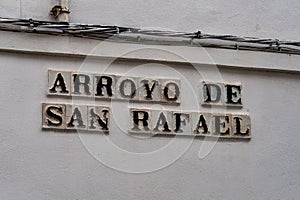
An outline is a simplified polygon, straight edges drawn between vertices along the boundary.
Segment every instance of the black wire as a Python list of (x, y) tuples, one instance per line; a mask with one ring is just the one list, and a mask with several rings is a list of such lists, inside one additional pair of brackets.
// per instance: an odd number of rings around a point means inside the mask
[[(230, 35), (218, 35), (204, 34), (200, 31), (194, 32), (180, 32), (156, 30), (148, 30), (126, 27), (102, 25), (77, 24), (65, 22), (60, 22), (44, 21), (28, 19), (20, 19), (4, 18), (0, 17), (0, 30), (11, 31), (31, 32), (44, 34), (65, 35), (69, 35), (71, 36), (102, 40), (111, 38), (113, 36), (117, 36), (123, 33), (129, 34), (137, 34), (161, 37), (162, 40), (167, 37), (172, 38), (185, 39), (192, 40), (194, 42), (199, 41), (201, 46), (210, 47), (238, 49), (242, 49), (262, 51), (268, 51), (286, 53), (300, 54), (300, 42), (296, 41), (282, 41), (275, 39), (265, 39), (249, 37), (241, 37)], [(230, 44), (225, 44), (207, 43), (208, 40), (229, 42), (233, 42)], [(136, 42), (136, 39), (132, 39), (126, 38), (126, 41)], [(200, 42), (206, 40), (205, 44), (200, 43)], [(251, 44), (257, 44), (257, 46), (249, 45)]]

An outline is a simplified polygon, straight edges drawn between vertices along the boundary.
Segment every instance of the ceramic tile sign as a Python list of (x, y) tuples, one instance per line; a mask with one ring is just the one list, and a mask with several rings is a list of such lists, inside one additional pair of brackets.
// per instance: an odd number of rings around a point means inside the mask
[(147, 132), (154, 134), (167, 135), (179, 135), (204, 136), (226, 138), (242, 138), (249, 139), (250, 137), (251, 124), (249, 115), (243, 114), (206, 113), (198, 112), (187, 112), (168, 110), (158, 110), (140, 109), (132, 108), (130, 110), (131, 118), (130, 116), (131, 123), (131, 127), (130, 132), (134, 133), (138, 133)]
[(94, 131), (109, 132), (109, 114), (110, 110), (109, 107), (103, 106), (96, 106), (76, 105), (72, 104), (52, 103), (42, 103), (42, 109), (43, 111), (42, 116), (42, 120), (43, 128), (73, 130), (81, 130)]
[(103, 106), (97, 103), (113, 99), (119, 101), (125, 100), (137, 103), (141, 102), (167, 104), (175, 106), (173, 110), (159, 110), (144, 108), (129, 108), (129, 113), (128, 120), (129, 128), (128, 132), (134, 134), (146, 133), (150, 134), (169, 135), (177, 135), (202, 136), (226, 138), (243, 138), (247, 139), (251, 138), (251, 124), (250, 115), (237, 112), (232, 112), (232, 109), (242, 107), (242, 83), (224, 83), (211, 81), (207, 82), (202, 81), (199, 90), (200, 98), (199, 103), (203, 106), (228, 106), (232, 107), (231, 112), (217, 113), (209, 113), (198, 111), (176, 111), (176, 106), (180, 105), (181, 99), (181, 80), (174, 78), (170, 79), (158, 77), (159, 78), (139, 77), (130, 77), (112, 74), (100, 74), (66, 71), (48, 70), (48, 82), (47, 95), (62, 98), (75, 97), (94, 98), (97, 105), (80, 105), (60, 103), (52, 103), (46, 102), (42, 103), (42, 127), (45, 129), (74, 130), (92, 131), (110, 133), (110, 120), (111, 114), (109, 106)]
[(205, 82), (203, 81), (201, 86), (203, 91), (202, 105), (214, 105), (227, 106), (231, 106), (242, 107), (242, 87), (240, 83), (229, 83), (209, 82)]
[(54, 96), (85, 97), (92, 97), (96, 99), (110, 99), (149, 102), (155, 102), (173, 104), (180, 104), (181, 94), (180, 96), (181, 83), (179, 79), (167, 79), (159, 78), (154, 80), (146, 77), (123, 77), (118, 75), (104, 74), (79, 73), (75, 72), (60, 71), (48, 70), (48, 95)]

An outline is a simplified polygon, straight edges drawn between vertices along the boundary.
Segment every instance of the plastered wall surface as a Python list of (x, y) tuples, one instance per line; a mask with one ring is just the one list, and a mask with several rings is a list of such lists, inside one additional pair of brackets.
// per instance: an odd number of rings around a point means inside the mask
[[(127, 1), (105, 0), (69, 0), (71, 12), (70, 17), (70, 21), (74, 23), (84, 23), (103, 24), (124, 26), (165, 29), (181, 31), (201, 31), (212, 34), (230, 34), (242, 36), (248, 36), (272, 38), (277, 38), (283, 40), (298, 40), (299, 15), (300, 6), (297, 0), (288, 0), (284, 1), (278, 0), (254, 0), (250, 1), (244, 0), (232, 0), (228, 1), (218, 0), (207, 1), (203, 0), (161, 1), (157, 0), (143, 1), (131, 0)], [(54, 5), (58, 4), (58, 0), (36, 1), (38, 0), (1, 0), (0, 11), (2, 17), (29, 18), (45, 20), (52, 20), (48, 13)]]
[[(129, 123), (129, 117), (125, 117), (129, 107), (180, 109), (191, 111), (223, 112), (224, 108), (218, 107), (213, 110), (201, 106), (199, 88), (202, 73), (206, 74), (212, 82), (217, 80), (209, 76), (211, 67), (200, 63), (194, 65), (174, 63), (128, 60), (117, 60), (106, 69), (109, 61), (100, 57), (87, 58), (67, 56), (60, 54), (71, 49), (73, 53), (84, 51), (88, 52), (90, 47), (80, 46), (84, 40), (79, 41), (67, 37), (40, 35), (34, 39), (34, 35), (27, 36), (23, 33), (13, 35), (17, 41), (24, 38), (19, 47), (5, 31), (0, 39), (0, 48), (19, 49), (19, 53), (0, 51), (0, 101), (1, 105), (0, 126), (0, 199), (12, 200), (19, 199), (92, 199), (176, 199), (300, 199), (300, 150), (299, 145), (300, 79), (299, 68), (295, 61), (296, 56), (282, 56), (284, 71), (271, 71), (278, 63), (274, 58), (275, 53), (259, 54), (251, 53), (251, 58), (258, 61), (248, 60), (247, 54), (230, 58), (227, 64), (234, 61), (244, 66), (260, 63), (262, 67), (270, 70), (254, 70), (250, 67), (240, 68), (221, 67), (211, 71), (223, 82), (240, 82), (243, 86), (243, 105), (241, 109), (227, 108), (227, 112), (250, 113), (252, 136), (251, 140), (220, 140), (216, 142), (202, 138), (182, 137), (158, 137), (142, 138), (134, 137), (121, 129)], [(243, 35), (298, 40), (299, 24), (299, 2), (291, 0), (284, 1), (183, 1), (179, 2), (165, 1), (70, 1), (71, 13), (70, 18), (71, 22), (120, 25), (138, 27), (151, 27), (187, 31), (202, 30), (207, 33)], [(182, 102), (180, 106), (85, 99), (47, 97), (47, 72), (49, 68), (56, 70), (70, 70), (97, 73), (127, 74), (138, 76), (177, 78), (182, 79)], [(46, 130), (42, 130), (42, 109), (41, 102), (54, 102), (110, 105), (113, 109), (111, 131), (109, 135)], [(16, 17), (51, 20), (47, 13), (57, 1), (0, 0), (0, 17)], [(102, 147), (108, 144), (108, 140), (119, 148), (129, 152), (140, 153), (154, 152), (170, 145), (174, 147), (174, 151), (158, 154), (152, 164), (161, 163), (160, 168), (153, 168), (152, 172), (134, 174), (121, 169), (152, 168), (148, 160), (132, 162), (112, 151), (107, 147), (96, 153), (91, 150), (95, 146)], [(55, 55), (39, 55), (32, 53), (22, 53), (22, 49), (36, 49), (40, 45), (44, 51), (55, 51), (53, 40), (61, 41), (63, 45), (57, 48), (61, 51)], [(117, 52), (108, 47), (102, 52)], [(106, 163), (100, 158), (110, 158), (111, 163)], [(205, 152), (205, 145), (212, 147)], [(85, 40), (93, 46), (93, 40)], [(39, 41), (49, 42), (48, 50), (46, 44)]]
[[(101, 59), (86, 61), (80, 59), (63, 57), (39, 56), (25, 54), (1, 53), (2, 72), (1, 77), (1, 103), (2, 107), (1, 122), (1, 175), (1, 198), (6, 199), (145, 199), (163, 198), (174, 199), (297, 199), (299, 195), (299, 143), (297, 114), (300, 110), (299, 99), (299, 74), (220, 69), (224, 81), (239, 81), (243, 83), (244, 89), (244, 106), (241, 112), (250, 112), (252, 123), (252, 139), (248, 141), (219, 141), (204, 159), (200, 159), (198, 154), (205, 141), (201, 139), (195, 139), (191, 145), (179, 159), (163, 169), (148, 173), (136, 174), (121, 172), (104, 165), (91, 154), (79, 134), (54, 131), (41, 131), (41, 101), (72, 103), (72, 99), (50, 98), (46, 96), (47, 80), (47, 68), (74, 70), (79, 70), (84, 62), (84, 71), (99, 72), (104, 63)], [(158, 137), (143, 139), (128, 136), (118, 129), (118, 124), (113, 124), (111, 133), (107, 136), (101, 134), (97, 136), (95, 141), (97, 145), (105, 145), (107, 137), (115, 144), (128, 151), (140, 153), (153, 151), (167, 145), (173, 139), (168, 137)], [(111, 66), (108, 72), (125, 73), (138, 65), (133, 62), (120, 62)], [(170, 66), (184, 76), (197, 78), (193, 70), (180, 65)], [(175, 138), (178, 149), (193, 138)], [(190, 109), (188, 100), (183, 100), (183, 109)], [(162, 154), (156, 162), (168, 159), (168, 154)], [(112, 153), (111, 156), (124, 162), (129, 162)], [(124, 118), (115, 123), (128, 123), (129, 119)], [(86, 99), (82, 103), (91, 104), (93, 100)], [(110, 104), (105, 101), (96, 101), (96, 104)], [(110, 151), (100, 153), (110, 155)], [(184, 97), (191, 98), (188, 92)], [(94, 137), (88, 134), (84, 137)], [(206, 69), (200, 66), (200, 70)], [(158, 74), (158, 68), (154, 68)]]

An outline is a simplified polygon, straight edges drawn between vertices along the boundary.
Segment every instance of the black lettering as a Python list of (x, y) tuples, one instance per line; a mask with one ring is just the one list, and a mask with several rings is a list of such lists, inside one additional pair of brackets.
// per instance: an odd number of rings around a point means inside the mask
[[(129, 98), (133, 98), (136, 94), (136, 86), (134, 82), (135, 81), (133, 81), (129, 79), (126, 79), (122, 81), (119, 88), (120, 92), (120, 94), (124, 97)], [(125, 94), (125, 88), (127, 83), (131, 84), (130, 85), (130, 90), (131, 90), (129, 94)]]
[[(175, 132), (183, 132), (183, 130), (181, 129), (181, 125), (182, 123), (185, 127), (188, 121), (189, 123), (190, 117), (189, 119), (189, 114), (183, 113), (174, 113), (175, 117), (175, 123), (176, 129), (175, 127)], [(182, 118), (183, 117), (185, 118)]]
[[(215, 133), (213, 134), (220, 135), (218, 134), (225, 135), (229, 135), (229, 131), (230, 131), (228, 127), (227, 126), (229, 123), (229, 116), (214, 116), (215, 120)], [(226, 128), (225, 130), (221, 130), (225, 128)], [(222, 118), (222, 122), (221, 120)]]
[(248, 135), (250, 130), (249, 129), (248, 127), (247, 130), (244, 132), (241, 131), (241, 122), (242, 118), (236, 117), (234, 117), (233, 120), (235, 120), (236, 125), (235, 130), (236, 130), (235, 134), (238, 135)]
[(207, 134), (208, 132), (208, 127), (205, 117), (201, 114), (199, 118), (199, 121), (198, 121), (196, 129), (195, 128), (194, 133), (198, 134), (202, 133), (200, 134)]
[(241, 99), (241, 86), (239, 85), (226, 85), (227, 98), (227, 102), (225, 103), (232, 104), (240, 104), (240, 105), (242, 104)]
[(96, 80), (97, 84), (96, 88), (96, 92), (95, 96), (105, 96), (103, 89), (104, 88), (106, 88), (107, 95), (110, 97), (114, 94), (112, 92), (112, 87), (113, 79), (111, 77), (107, 76), (96, 76)]
[[(166, 117), (163, 112), (161, 112), (158, 119), (157, 123), (154, 129), (154, 131), (159, 132), (171, 132), (171, 129), (170, 131), (169, 125), (167, 121)], [(162, 127), (162, 130), (159, 129)]]
[(56, 89), (57, 87), (60, 88), (60, 93), (66, 94), (69, 93), (69, 92), (66, 87), (66, 84), (64, 78), (61, 73), (58, 73), (53, 85), (53, 87), (49, 90), (51, 94), (52, 93), (57, 93)]
[(146, 93), (146, 97), (144, 98), (151, 100), (153, 99), (152, 94), (157, 84), (158, 86), (158, 82), (154, 80), (155, 81), (151, 81), (152, 83), (151, 87), (148, 80), (143, 80), (141, 81), (144, 85), (144, 86)]
[(78, 127), (83, 128), (87, 127), (83, 124), (85, 123), (83, 122), (81, 113), (78, 107), (75, 107), (75, 108), (71, 117), (70, 122), (66, 125), (69, 127), (75, 127), (74, 122), (77, 122), (78, 126)]
[[(87, 95), (90, 95), (91, 94), (89, 85), (90, 81), (90, 77), (88, 75), (82, 74), (73, 74), (74, 88), (74, 94), (81, 94), (80, 91), (80, 86), (82, 85), (84, 89), (84, 93)], [(83, 81), (80, 80), (83, 79)]]
[(52, 119), (47, 119), (48, 126), (61, 126), (63, 121), (62, 115), (63, 113), (63, 108), (60, 106), (49, 106), (46, 111), (47, 115)]
[(91, 109), (90, 112), (90, 122), (89, 129), (96, 129), (95, 123), (97, 122), (99, 126), (100, 126), (103, 131), (107, 131), (109, 130), (108, 127), (108, 117), (109, 111), (107, 110), (102, 110), (102, 119), (98, 113), (96, 113), (94, 109)]
[(216, 103), (220, 101), (221, 93), (221, 89), (219, 85), (210, 83), (209, 84), (205, 84), (203, 85), (204, 101), (206, 103)]
[[(164, 88), (164, 95), (167, 100), (172, 101), (176, 101), (178, 99), (180, 92), (179, 87), (176, 83), (172, 82), (169, 82), (169, 84), (168, 82)], [(170, 93), (170, 86), (174, 86), (175, 91), (171, 91), (174, 93), (172, 96), (168, 93)]]
[[(149, 113), (145, 111), (132, 111), (133, 115), (132, 114), (133, 118), (133, 126), (132, 130), (139, 131), (143, 130), (142, 129), (140, 129), (140, 122), (142, 122), (142, 126), (144, 131), (149, 131)], [(143, 117), (140, 117), (141, 116)]]

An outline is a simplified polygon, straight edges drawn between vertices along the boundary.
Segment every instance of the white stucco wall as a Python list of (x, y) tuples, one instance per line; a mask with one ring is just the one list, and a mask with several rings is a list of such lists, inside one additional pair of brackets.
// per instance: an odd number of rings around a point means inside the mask
[[(300, 56), (283, 54), (215, 49), (199, 49), (192, 47), (172, 47), (110, 43), (104, 44), (98, 41), (67, 37), (4, 32), (0, 30), (0, 83), (1, 87), (0, 94), (1, 109), (0, 122), (0, 199), (24, 199), (198, 199), (300, 199), (300, 142), (298, 117), (300, 110), (300, 72)], [(212, 111), (200, 105), (200, 94), (190, 94), (191, 89), (197, 93), (199, 89), (198, 84), (202, 79), (198, 72), (205, 74), (209, 80), (222, 80), (226, 82), (241, 82), (243, 86), (243, 99), (244, 105), (242, 109), (226, 108), (228, 112), (249, 113), (252, 121), (252, 139), (248, 141), (238, 140), (220, 140), (213, 146), (213, 141), (188, 137), (159, 137), (140, 139), (131, 136), (120, 129), (130, 121), (124, 113), (130, 106), (162, 108), (157, 104), (151, 104), (103, 101), (90, 99), (80, 99), (82, 104), (92, 104), (111, 105), (114, 109), (111, 133), (107, 136), (100, 134), (81, 134), (42, 130), (41, 102), (60, 102), (69, 103), (79, 100), (47, 96), (47, 72), (49, 68), (61, 70), (77, 70), (101, 73), (109, 62), (121, 54), (123, 58), (110, 66), (106, 72), (118, 74), (129, 74), (139, 76), (181, 78), (183, 90), (182, 104), (178, 107), (166, 105), (162, 107), (173, 109)], [(209, 33), (243, 35), (299, 40), (298, 3), (294, 1), (185, 1), (175, 3), (168, 1), (119, 1), (79, 1), (70, 1), (72, 13), (70, 17), (71, 22), (110, 24), (138, 27), (159, 27), (187, 31), (202, 30)], [(0, 4), (1, 17), (20, 17), (38, 19), (50, 19), (47, 13), (56, 1), (14, 1), (2, 0)], [(108, 148), (100, 149), (108, 144), (107, 140), (124, 150), (136, 153), (148, 153), (170, 146), (172, 151), (160, 151), (154, 159), (132, 160)], [(141, 174), (127, 173), (125, 169), (149, 168), (158, 163), (163, 169)], [(180, 60), (180, 56), (194, 63), (194, 67)], [(101, 150), (95, 154), (91, 149), (96, 146)], [(212, 112), (222, 112), (225, 108), (216, 108)], [(199, 159), (199, 151), (208, 155)], [(205, 151), (204, 145), (212, 147), (211, 151)], [(103, 164), (102, 157), (112, 162)], [(214, 64), (223, 65), (217, 70)], [(166, 53), (159, 53), (161, 48)], [(137, 48), (142, 51), (131, 51)], [(177, 161), (171, 162), (174, 157)], [(156, 49), (151, 51), (149, 47)]]
[[(200, 30), (205, 33), (216, 34), (230, 34), (242, 36), (248, 36), (274, 38), (285, 40), (298, 40), (299, 15), (300, 6), (298, 0), (288, 0), (284, 1), (278, 0), (254, 0), (250, 1), (244, 0), (229, 0), (231, 1), (215, 0), (210, 1), (204, 0), (187, 0), (175, 1), (169, 0), (165, 1), (155, 0), (145, 1), (129, 0), (125, 1), (107, 0), (69, 0), (71, 12), (70, 17), (71, 22), (78, 23), (88, 23), (138, 27), (151, 27), (168, 29), (182, 31), (196, 31)], [(58, 0), (36, 1), (38, 0), (1, 0), (0, 10), (1, 16), (5, 17), (28, 18), (47, 20), (51, 19), (49, 12), (53, 5), (57, 4)]]

